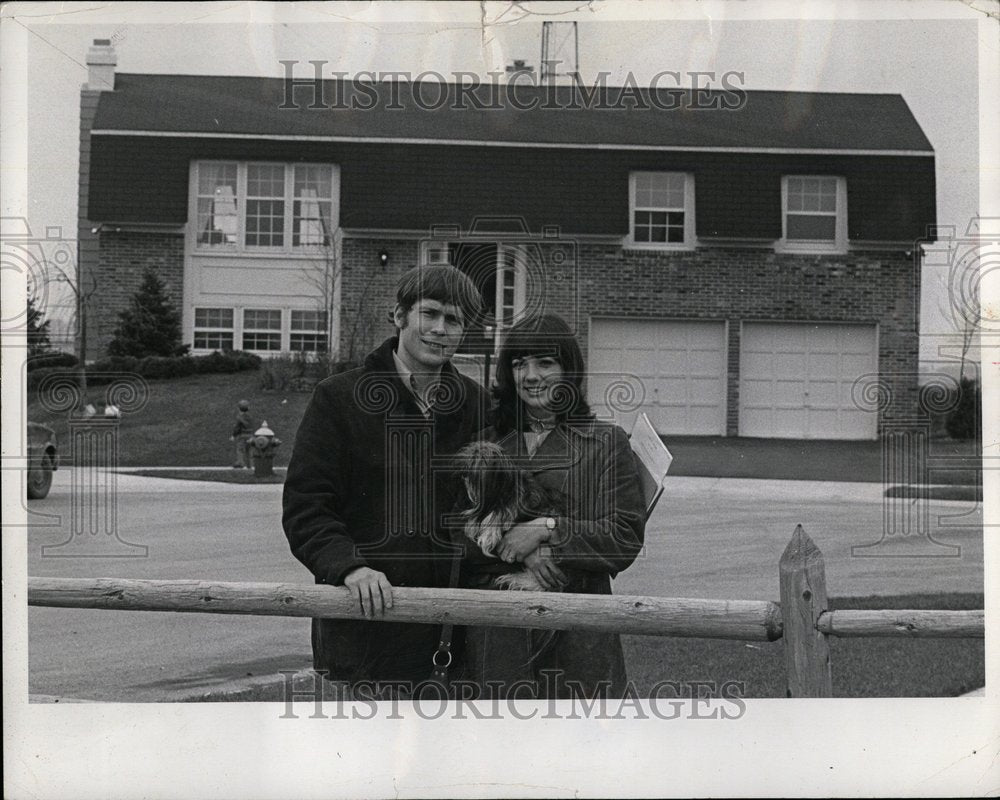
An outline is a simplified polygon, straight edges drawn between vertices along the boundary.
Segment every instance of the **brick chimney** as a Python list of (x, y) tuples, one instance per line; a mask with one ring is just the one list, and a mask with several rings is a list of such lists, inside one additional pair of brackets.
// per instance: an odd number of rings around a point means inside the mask
[(115, 84), (115, 69), (117, 62), (117, 57), (110, 39), (95, 39), (87, 54), (86, 62), (88, 69), (88, 77), (85, 89), (93, 91), (113, 91)]

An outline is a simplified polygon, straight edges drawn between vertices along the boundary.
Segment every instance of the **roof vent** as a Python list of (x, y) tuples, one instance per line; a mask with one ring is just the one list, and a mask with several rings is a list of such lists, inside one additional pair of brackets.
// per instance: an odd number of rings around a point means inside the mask
[(115, 84), (115, 69), (117, 62), (117, 57), (110, 39), (94, 39), (93, 46), (88, 49), (86, 62), (88, 69), (88, 77), (85, 89), (95, 91), (113, 91)]

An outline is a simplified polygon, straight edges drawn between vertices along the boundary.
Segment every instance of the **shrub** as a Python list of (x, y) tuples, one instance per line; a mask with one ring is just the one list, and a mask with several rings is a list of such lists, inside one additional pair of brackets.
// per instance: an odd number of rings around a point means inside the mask
[(29, 356), (27, 360), (27, 370), (30, 372), (40, 368), (59, 367), (74, 367), (78, 365), (78, 360), (74, 354), (58, 351), (47, 351)]
[(27, 376), (26, 385), (26, 390), (31, 391), (36, 390), (46, 377), (56, 374), (70, 376), (76, 379), (79, 373), (77, 369), (59, 366), (41, 366), (29, 371)]
[(172, 357), (148, 356), (138, 361), (137, 372), (144, 377), (150, 379), (162, 379), (184, 377), (195, 373), (195, 365), (191, 356)]
[(44, 319), (44, 313), (36, 307), (30, 286), (27, 298), (27, 329), (26, 334), (29, 358), (49, 351), (51, 347), (49, 335), (50, 321)]
[(96, 361), (87, 366), (88, 373), (93, 372), (138, 373), (138, 367), (139, 359), (132, 356), (110, 356)]
[(147, 356), (174, 357), (185, 354), (189, 346), (181, 344), (181, 314), (168, 299), (163, 282), (153, 270), (147, 269), (138, 290), (133, 297), (130, 307), (121, 312), (114, 336), (107, 349), (110, 356), (133, 356), (139, 358)]
[(304, 353), (297, 352), (289, 356), (278, 356), (264, 360), (261, 366), (260, 388), (265, 391), (283, 391), (289, 388), (291, 383), (304, 377), (307, 370), (307, 359)]
[[(224, 353), (214, 352), (206, 356), (186, 356), (169, 357), (149, 356), (142, 358), (127, 356), (110, 356), (87, 365), (87, 383), (95, 385), (105, 384), (124, 374), (138, 375), (147, 379), (166, 379), (183, 377), (196, 374), (229, 373), (259, 369), (261, 358), (248, 352), (228, 351)], [(56, 373), (76, 376), (79, 370), (68, 367), (45, 366), (36, 368), (29, 373), (27, 385), (28, 390), (36, 389), (45, 376)]]
[(966, 378), (962, 378), (960, 385), (958, 403), (947, 419), (946, 428), (949, 435), (955, 439), (976, 439), (981, 437), (981, 419), (980, 415), (981, 401), (981, 387), (978, 381)]

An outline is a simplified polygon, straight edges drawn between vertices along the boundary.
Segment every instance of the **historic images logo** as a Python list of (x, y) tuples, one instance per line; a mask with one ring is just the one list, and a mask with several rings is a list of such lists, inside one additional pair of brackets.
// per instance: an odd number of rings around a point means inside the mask
[(733, 71), (718, 74), (713, 71), (660, 71), (643, 84), (629, 71), (619, 86), (608, 85), (612, 73), (601, 71), (588, 86), (576, 74), (571, 84), (551, 85), (540, 81), (533, 71), (525, 69), (509, 73), (489, 72), (485, 79), (473, 72), (457, 71), (447, 75), (433, 71), (425, 71), (418, 74), (402, 71), (328, 72), (326, 60), (310, 60), (312, 77), (296, 77), (297, 60), (281, 60), (284, 71), (284, 89), (280, 110), (372, 110), (399, 111), (411, 108), (427, 111), (441, 110), (474, 111), (590, 110), (603, 111), (668, 110), (740, 110), (745, 106), (744, 73)]

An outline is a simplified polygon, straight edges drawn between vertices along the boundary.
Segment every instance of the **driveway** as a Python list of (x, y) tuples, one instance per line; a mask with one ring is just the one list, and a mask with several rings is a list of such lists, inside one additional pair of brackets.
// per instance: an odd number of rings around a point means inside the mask
[[(778, 599), (777, 562), (796, 524), (801, 524), (825, 554), (829, 595), (838, 596), (916, 592), (983, 591), (982, 511), (973, 503), (929, 503), (930, 536), (961, 550), (947, 551), (923, 534), (888, 538), (881, 547), (852, 554), (852, 547), (875, 544), (882, 538), (883, 500), (879, 484), (748, 480), (672, 477), (650, 522), (644, 554), (615, 581), (617, 593), (737, 599)], [(309, 665), (309, 621), (300, 619), (198, 614), (29, 608), (29, 691), (33, 694), (111, 701), (152, 701), (178, 699)], [(31, 503), (32, 512), (59, 515), (60, 525), (31, 527), (28, 534), (28, 575), (74, 577), (181, 578), (312, 583), (309, 574), (290, 556), (280, 525), (280, 485), (248, 486), (117, 476), (118, 531), (122, 539), (149, 547), (146, 558), (56, 558), (40, 549), (69, 539), (69, 470), (59, 470), (49, 499)]]

